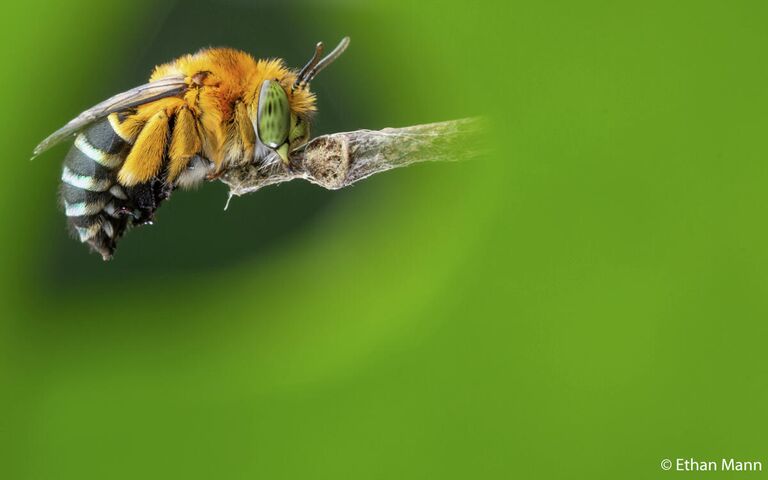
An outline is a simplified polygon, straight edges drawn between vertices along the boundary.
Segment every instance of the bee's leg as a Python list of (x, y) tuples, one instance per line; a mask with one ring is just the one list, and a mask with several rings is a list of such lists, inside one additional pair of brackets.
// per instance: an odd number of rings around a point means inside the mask
[(246, 107), (242, 102), (238, 102), (235, 107), (235, 119), (236, 129), (233, 128), (233, 137), (238, 140), (243, 159), (250, 161), (254, 154), (254, 149), (257, 141), (253, 125), (248, 115)]
[(188, 187), (187, 182), (189, 175), (186, 175), (182, 178), (179, 177), (190, 167), (190, 161), (202, 151), (202, 143), (196, 125), (196, 120), (190, 110), (186, 107), (182, 107), (176, 113), (171, 142), (168, 154), (169, 161), (167, 172), (167, 182), (172, 185), (179, 181), (183, 186)]
[(131, 205), (131, 210), (133, 217), (133, 225), (143, 225), (149, 223), (153, 220), (155, 211), (157, 206), (152, 190), (151, 182), (146, 182), (127, 189)]
[(207, 174), (205, 178), (208, 181), (212, 181), (217, 179), (225, 172), (221, 171), (214, 171), (212, 172)]
[(151, 223), (161, 202), (167, 198), (172, 190), (172, 185), (166, 182), (166, 170), (164, 166), (168, 156), (169, 144), (168, 140), (171, 128), (171, 119), (165, 109), (161, 109), (152, 115), (139, 133), (127, 157), (118, 174), (118, 180), (126, 191), (127, 199), (124, 207), (115, 213), (119, 216), (129, 211), (133, 217), (132, 224), (141, 225)]
[(149, 182), (160, 175), (166, 153), (167, 140), (169, 133), (169, 118), (165, 110), (160, 110), (151, 117), (139, 134), (126, 159), (118, 173), (118, 180), (124, 187), (132, 187)]
[(221, 150), (222, 154), (219, 162), (214, 161), (215, 168), (208, 174), (207, 179), (213, 180), (221, 176), (225, 168), (235, 168), (250, 164), (254, 158), (254, 151), (257, 141), (253, 125), (248, 115), (246, 106), (241, 102), (236, 102), (233, 108), (233, 114), (232, 121), (226, 127), (223, 144)]
[(131, 216), (135, 216), (135, 211), (133, 208), (126, 205), (122, 205), (115, 208), (111, 213), (112, 216), (116, 218)]

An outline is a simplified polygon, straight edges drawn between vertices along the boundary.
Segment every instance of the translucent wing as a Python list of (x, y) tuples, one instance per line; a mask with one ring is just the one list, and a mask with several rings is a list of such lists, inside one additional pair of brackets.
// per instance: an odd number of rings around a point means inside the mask
[(91, 123), (112, 113), (124, 110), (162, 98), (181, 94), (188, 88), (183, 76), (169, 76), (137, 87), (125, 92), (116, 95), (83, 112), (44, 140), (34, 149), (34, 156), (38, 156), (63, 140), (82, 129)]

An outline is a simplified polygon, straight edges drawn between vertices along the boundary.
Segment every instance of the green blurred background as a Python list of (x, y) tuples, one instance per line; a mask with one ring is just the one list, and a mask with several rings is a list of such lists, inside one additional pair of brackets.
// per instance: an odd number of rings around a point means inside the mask
[[(766, 462), (768, 266), (768, 61), (768, 5), (764, 2), (416, 2), (332, 2), (185, 1), (176, 3), (30, 0), (2, 6), (0, 116), (5, 173), (0, 195), (0, 479), (475, 478), (646, 478), (688, 475), (660, 470), (660, 459), (733, 457)], [(225, 213), (226, 187), (213, 183), (195, 192), (179, 192), (159, 210), (157, 224), (128, 233), (113, 262), (105, 263), (67, 236), (56, 193), (64, 145), (29, 163), (33, 145), (77, 113), (116, 92), (144, 82), (153, 65), (208, 45), (227, 45), (301, 66), (318, 39), (334, 45), (344, 34), (353, 37), (349, 51), (314, 82), (320, 109), (315, 133), (414, 124), (473, 115), (486, 116), (494, 154), (471, 162), (421, 165), (375, 177), (343, 191), (329, 192), (298, 181), (235, 199)]]

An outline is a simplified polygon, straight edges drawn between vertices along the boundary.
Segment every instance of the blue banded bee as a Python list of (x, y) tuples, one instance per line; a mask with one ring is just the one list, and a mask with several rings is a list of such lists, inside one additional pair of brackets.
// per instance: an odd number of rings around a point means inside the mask
[(227, 169), (250, 164), (289, 168), (289, 153), (307, 143), (316, 99), (308, 87), (317, 74), (341, 55), (350, 43), (346, 37), (325, 57), (323, 43), (318, 43), (312, 58), (299, 72), (288, 68), (281, 59), (257, 60), (245, 52), (226, 48), (205, 49), (156, 67), (148, 83), (114, 96), (85, 111), (39, 144), (34, 151), (35, 157), (74, 134), (76, 139), (63, 165), (61, 195), (68, 222), (80, 240), (108, 260), (114, 254), (118, 240), (129, 227), (150, 223), (159, 205), (177, 188), (189, 188), (215, 178)]

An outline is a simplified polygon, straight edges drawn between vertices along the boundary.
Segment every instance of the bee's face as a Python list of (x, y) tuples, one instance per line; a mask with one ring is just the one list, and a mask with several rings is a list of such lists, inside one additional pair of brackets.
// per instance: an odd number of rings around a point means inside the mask
[(305, 144), (309, 137), (309, 129), (307, 123), (294, 113), (291, 109), (287, 93), (278, 81), (265, 80), (261, 87), (261, 92), (259, 96), (257, 113), (256, 131), (259, 141), (265, 146), (280, 156), (283, 162), (287, 164), (289, 152)]

